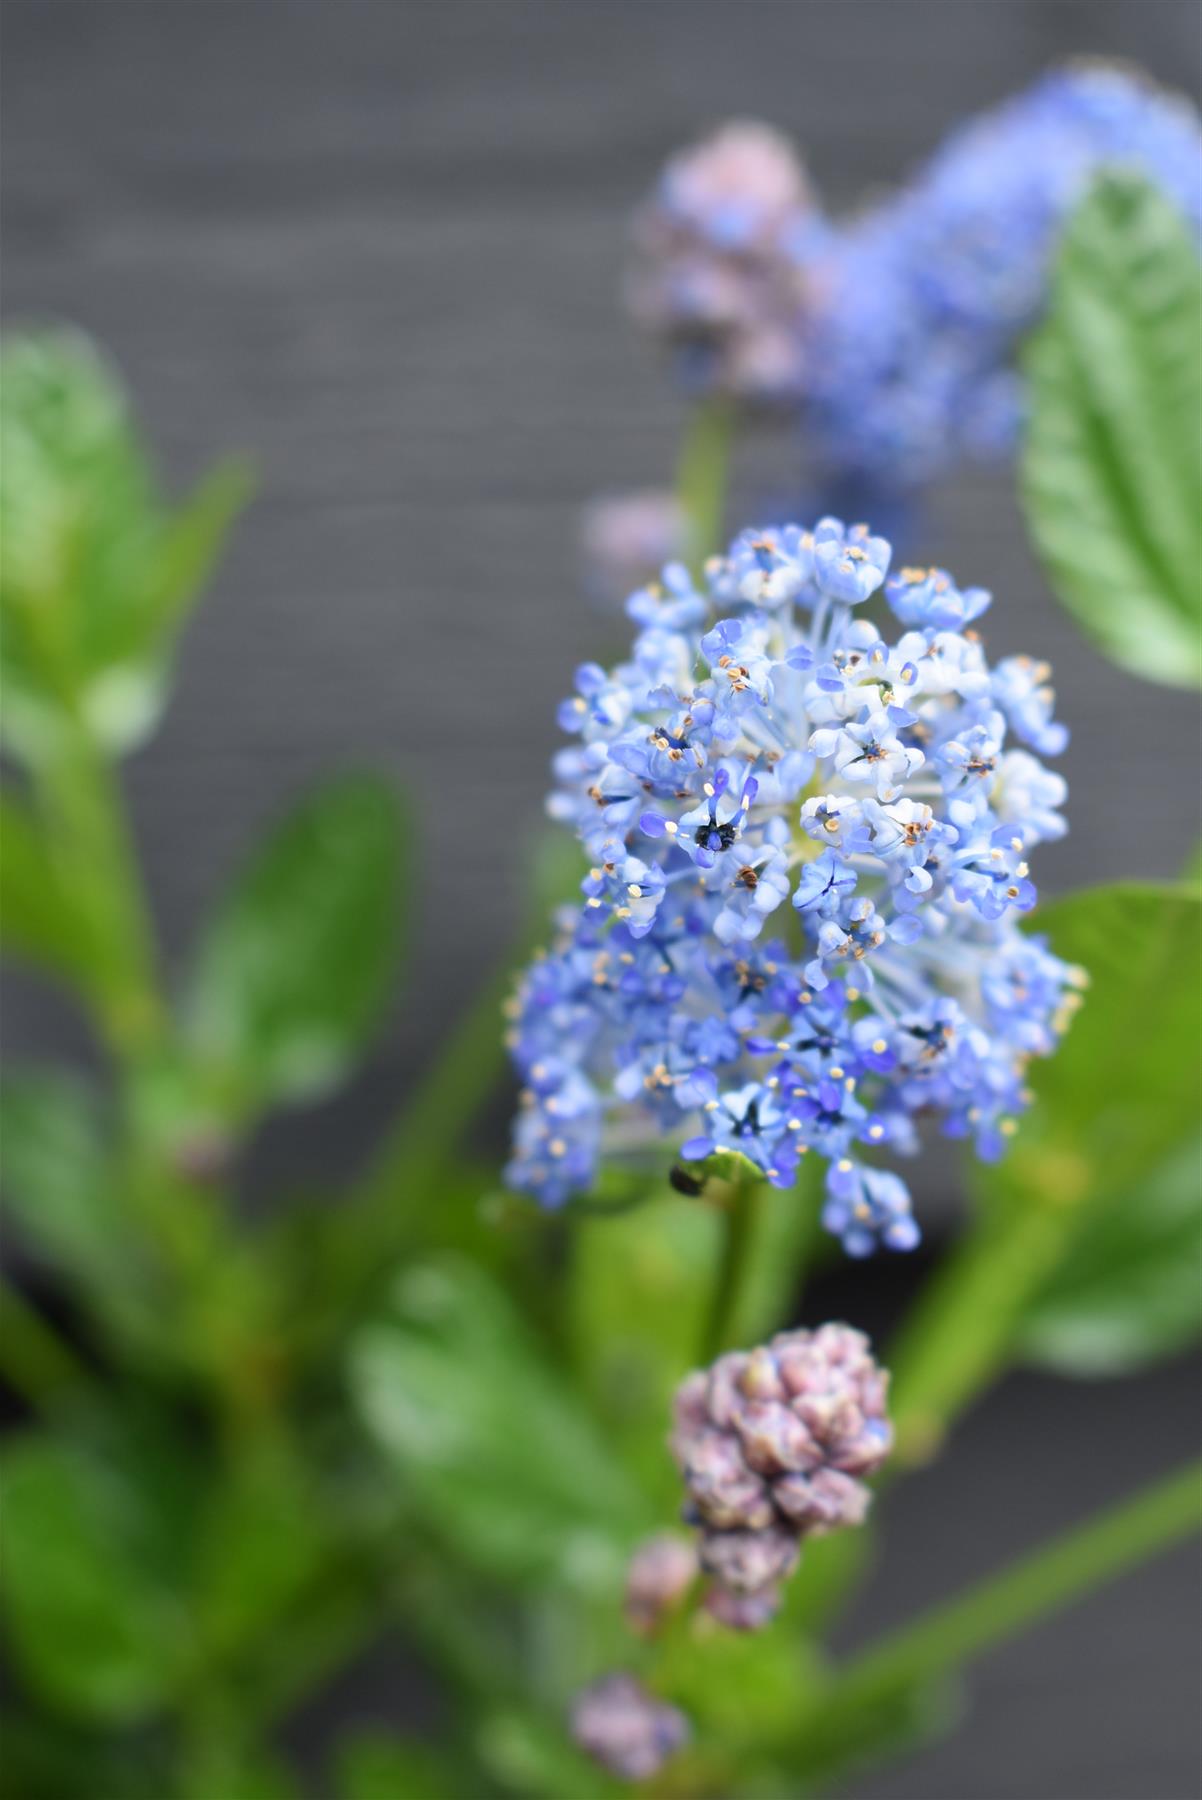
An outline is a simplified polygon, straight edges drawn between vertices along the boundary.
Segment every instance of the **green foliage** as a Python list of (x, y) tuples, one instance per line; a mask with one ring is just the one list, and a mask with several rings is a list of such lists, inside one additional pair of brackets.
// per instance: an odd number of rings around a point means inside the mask
[(610, 1217), (582, 1218), (573, 1225), (571, 1283), (567, 1314), (576, 1364), (613, 1441), (635, 1460), (645, 1483), (669, 1506), (677, 1478), (665, 1445), (672, 1391), (697, 1359), (721, 1243), (721, 1220), (715, 1209), (698, 1200), (661, 1192), (633, 1210)]
[(1151, 681), (1198, 686), (1202, 670), (1202, 272), (1193, 232), (1161, 193), (1133, 177), (1112, 175), (1099, 182), (1070, 221), (1056, 268), (1051, 309), (1029, 348), (1027, 362), (1030, 420), (1022, 465), (1022, 494), (1030, 531), (1061, 599), (1106, 655)]
[(1067, 1374), (1104, 1376), (1129, 1372), (1185, 1348), (1202, 1334), (1202, 1142), (1196, 1139), (1179, 1146), (1132, 1189), (1120, 1191), (1097, 1209), (1080, 1244), (1038, 1293), (1022, 1323), (1018, 1347), (1029, 1359)]
[(467, 1793), (455, 1771), (430, 1743), (393, 1737), (381, 1732), (365, 1732), (347, 1741), (339, 1750), (337, 1788), (339, 1800), (467, 1800)]
[(1193, 1131), (1197, 1107), (1196, 1045), (1202, 978), (1202, 895), (1190, 888), (1130, 882), (1089, 889), (1039, 909), (1033, 928), (1047, 936), (1055, 952), (1087, 972), (1082, 1009), (1053, 1055), (1032, 1064), (1028, 1075), (1036, 1101), (1021, 1125), (1010, 1154), (984, 1177), (990, 1193), (1033, 1198), (1050, 1206), (1082, 1211), (1120, 1192), (1137, 1192), (1149, 1172)]
[(57, 980), (86, 989), (91, 986), (92, 968), (85, 936), (86, 924), (54, 857), (52, 848), (34, 814), (9, 791), (0, 791), (0, 948)]
[(449, 1259), (414, 1265), (396, 1280), (387, 1315), (362, 1329), (351, 1349), (351, 1385), (365, 1424), (392, 1458), (406, 1498), (444, 1542), (488, 1574), (519, 1581), (565, 1579), (581, 1590), (603, 1588), (620, 1578), (622, 1552), (649, 1518), (578, 1394), (563, 1381), (500, 1289), (478, 1267)]
[(189, 1620), (173, 1576), (157, 1484), (145, 1469), (65, 1440), (30, 1433), (14, 1441), (3, 1459), (7, 1541), (7, 1619), (14, 1656), (27, 1679), (54, 1705), (91, 1720), (131, 1724), (159, 1711), (184, 1678), (193, 1654)]
[(55, 756), (68, 723), (81, 724), (111, 752), (122, 753), (142, 741), (158, 720), (178, 628), (216, 558), (232, 519), (247, 498), (248, 480), (240, 464), (223, 464), (174, 512), (159, 496), (118, 379), (84, 339), (65, 334), (20, 337), (7, 344), (0, 362), (0, 450), (4, 472), (0, 514), (3, 555), (0, 564), (0, 670), (5, 688), (4, 729), (7, 747), (32, 764)]
[(98, 1315), (132, 1343), (150, 1344), (156, 1333), (156, 1309), (162, 1302), (162, 1285), (156, 1259), (133, 1224), (125, 1195), (115, 1181), (102, 1111), (96, 1097), (81, 1080), (55, 1071), (6, 1071), (0, 1099), (0, 1188), (10, 1218), (25, 1246), (87, 1296)]
[(185, 1002), (187, 1042), (215, 1092), (234, 1117), (252, 1113), (268, 1101), (308, 1100), (327, 1091), (346, 1073), (380, 1015), (395, 962), (400, 904), (401, 818), (393, 789), (376, 777), (350, 776), (329, 782), (301, 801), (260, 846), (219, 904), (197, 947)]

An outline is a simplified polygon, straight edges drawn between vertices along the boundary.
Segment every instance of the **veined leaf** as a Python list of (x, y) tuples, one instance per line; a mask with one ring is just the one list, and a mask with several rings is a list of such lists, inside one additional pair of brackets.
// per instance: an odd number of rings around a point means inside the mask
[(1202, 676), (1202, 269), (1194, 236), (1169, 201), (1154, 187), (1134, 177), (1111, 175), (1098, 182), (1069, 222), (1055, 272), (1051, 307), (1028, 350), (1029, 423), (1021, 468), (1022, 497), (1030, 530), (1059, 597), (1107, 656), (1146, 678), (1173, 685), (1198, 685)]
[(259, 847), (220, 903), (197, 948), (186, 1000), (188, 1042), (234, 1114), (249, 1114), (268, 1100), (300, 1100), (324, 1093), (344, 1075), (383, 1010), (394, 965), (399, 925), (401, 820), (396, 796), (386, 783), (364, 775), (333, 780), (302, 800)]

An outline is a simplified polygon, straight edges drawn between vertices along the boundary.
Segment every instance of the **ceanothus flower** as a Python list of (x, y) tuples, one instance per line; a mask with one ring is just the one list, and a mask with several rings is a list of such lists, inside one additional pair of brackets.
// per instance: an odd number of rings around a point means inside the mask
[[(748, 406), (800, 410), (821, 491), (889, 492), (913, 488), (963, 460), (1011, 454), (1023, 410), (1014, 352), (1045, 306), (1052, 262), (1062, 225), (1096, 178), (1108, 170), (1131, 171), (1155, 184), (1202, 237), (1202, 136), (1194, 107), (1121, 65), (1083, 60), (1053, 69), (1017, 95), (955, 129), (904, 185), (843, 220), (826, 220), (790, 143), (769, 126), (735, 122), (671, 158), (637, 218), (628, 296), (636, 322), (673, 346), (684, 385), (691, 394), (718, 394)], [(972, 617), (973, 593), (962, 617), (931, 593), (914, 596), (910, 623), (959, 631)], [(773, 574), (761, 583), (746, 549), (733, 558), (732, 580), (751, 583), (739, 596), (763, 607), (772, 604)]]
[(1121, 66), (1082, 61), (1053, 70), (1012, 99), (957, 128), (908, 182), (878, 205), (834, 228), (820, 270), (810, 268), (809, 305), (800, 326), (805, 345), (807, 432), (829, 477), (896, 488), (920, 484), (962, 460), (1010, 454), (1022, 414), (1021, 385), (1013, 364), (1017, 345), (1044, 309), (1059, 230), (1096, 177), (1113, 168), (1134, 172), (1157, 186), (1202, 236), (1202, 136), (1193, 106)]
[[(1046, 665), (1018, 656), (991, 667), (976, 627), (987, 597), (934, 569), (887, 579), (889, 546), (866, 530), (825, 519), (812, 533), (794, 525), (741, 534), (698, 583), (670, 566), (663, 594), (644, 588), (629, 603), (638, 630), (628, 659), (611, 671), (587, 663), (559, 717), (575, 744), (556, 758), (551, 815), (576, 829), (589, 862), (578, 907), (563, 914), (558, 942), (527, 971), (512, 1007), (511, 1048), (524, 1085), (508, 1181), (553, 1207), (588, 1189), (608, 1145), (656, 1146), (693, 1162), (736, 1150), (776, 1185), (789, 1186), (807, 1153), (828, 1164), (825, 1222), (851, 1254), (912, 1247), (918, 1236), (903, 1180), (876, 1160), (914, 1154), (920, 1117), (999, 1156), (1027, 1100), (1026, 1063), (1050, 1051), (1076, 1005), (1079, 976), (1019, 926), (1037, 899), (1028, 860), (1039, 842), (1062, 834), (1065, 782), (1039, 759), (1064, 745)], [(900, 619), (901, 635), (891, 642), (859, 604), (878, 588)]]

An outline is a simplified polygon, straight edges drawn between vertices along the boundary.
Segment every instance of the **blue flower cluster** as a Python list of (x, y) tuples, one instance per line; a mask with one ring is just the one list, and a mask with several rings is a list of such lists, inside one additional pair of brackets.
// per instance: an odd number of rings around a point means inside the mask
[[(990, 667), (974, 627), (990, 597), (934, 568), (889, 572), (890, 546), (864, 528), (826, 518), (815, 527), (745, 531), (696, 587), (680, 564), (627, 602), (638, 629), (629, 659), (611, 671), (585, 664), (559, 718), (576, 741), (557, 755), (550, 813), (577, 831), (591, 865), (554, 948), (526, 971), (512, 1007), (511, 1047), (524, 1087), (507, 1181), (553, 1207), (592, 1184), (603, 1147), (666, 1140), (690, 1161), (727, 1148), (744, 1152), (774, 1184), (789, 1186), (806, 1151), (828, 1161), (826, 1222), (853, 1255), (917, 1242), (908, 1193), (897, 1174), (861, 1162), (860, 1151), (913, 1153), (923, 1115), (997, 1157), (1025, 1103), (1024, 1070), (1030, 1057), (1049, 1053), (1077, 1002), (1080, 977), (1017, 924), (1036, 899), (1026, 860), (1034, 843), (1061, 835), (1065, 782), (1038, 759), (1064, 748), (1046, 665), (1016, 656)], [(881, 588), (904, 629), (893, 643), (855, 609)]]
[(830, 468), (912, 483), (928, 479), (965, 455), (987, 457), (1011, 452), (1021, 415), (1021, 387), (1012, 363), (1017, 343), (1042, 312), (1059, 228), (1094, 178), (1109, 166), (1138, 172), (1158, 186), (1202, 234), (1202, 135), (1194, 109), (1119, 66), (1084, 62), (1053, 71), (1016, 98), (955, 131), (913, 179), (882, 204), (842, 227), (822, 273), (821, 297), (803, 322), (811, 429), (820, 457)]
[(1095, 177), (1109, 166), (1132, 169), (1156, 183), (1202, 233), (1202, 135), (1195, 109), (1120, 66), (1085, 62), (1054, 70), (1015, 98), (955, 131), (904, 187), (847, 221), (828, 221), (789, 144), (765, 126), (731, 125), (671, 160), (636, 220), (636, 255), (627, 291), (636, 320), (672, 345), (687, 386), (752, 403), (802, 407), (810, 446), (829, 491), (913, 486), (963, 458), (1011, 451), (1022, 401), (1013, 361), (1016, 344), (1042, 311), (1059, 227)]

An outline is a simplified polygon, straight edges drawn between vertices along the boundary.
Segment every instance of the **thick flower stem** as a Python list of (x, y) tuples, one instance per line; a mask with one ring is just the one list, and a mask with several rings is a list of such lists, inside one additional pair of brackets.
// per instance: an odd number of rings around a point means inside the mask
[(677, 495), (686, 520), (688, 567), (699, 577), (707, 558), (722, 548), (729, 466), (733, 432), (733, 413), (729, 402), (719, 395), (698, 403), (684, 438), (677, 469)]
[(937, 1678), (1197, 1531), (1202, 1525), (1202, 1461), (1192, 1463), (1063, 1535), (884, 1639), (850, 1664), (821, 1699), (824, 1728), (832, 1716), (870, 1710), (893, 1695)]

